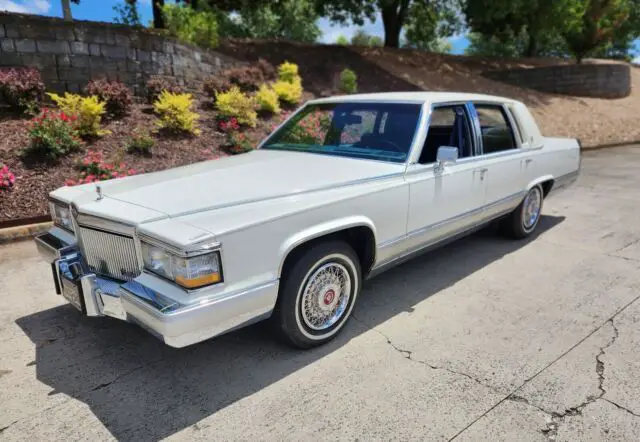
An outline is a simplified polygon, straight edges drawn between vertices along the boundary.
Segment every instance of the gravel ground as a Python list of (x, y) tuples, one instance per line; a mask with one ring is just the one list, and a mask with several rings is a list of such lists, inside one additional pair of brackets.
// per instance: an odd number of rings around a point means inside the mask
[(575, 186), (547, 200), (536, 237), (526, 241), (506, 240), (487, 230), (404, 264), (366, 283), (351, 320), (336, 341), (311, 351), (296, 351), (277, 344), (260, 324), (182, 350), (170, 349), (136, 326), (114, 320), (86, 319), (54, 293), (48, 265), (39, 259), (31, 242), (0, 246), (0, 430), (0, 440), (34, 440), (294, 440), (627, 441), (640, 440), (640, 327), (640, 226), (635, 221), (640, 215), (639, 175), (640, 150), (639, 146), (585, 153), (582, 174)]

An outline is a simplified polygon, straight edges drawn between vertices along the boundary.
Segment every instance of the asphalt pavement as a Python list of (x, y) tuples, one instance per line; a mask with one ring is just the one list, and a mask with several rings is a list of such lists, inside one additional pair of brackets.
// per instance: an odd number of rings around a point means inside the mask
[(525, 241), (508, 240), (489, 229), (409, 262), (367, 282), (345, 331), (330, 344), (307, 352), (290, 349), (276, 342), (260, 324), (184, 349), (171, 349), (134, 325), (107, 318), (87, 319), (55, 294), (48, 265), (40, 260), (31, 241), (0, 246), (0, 440), (293, 440), (457, 440), (461, 441), (640, 440), (640, 145), (584, 153), (582, 174), (575, 186), (547, 200), (536, 236)]

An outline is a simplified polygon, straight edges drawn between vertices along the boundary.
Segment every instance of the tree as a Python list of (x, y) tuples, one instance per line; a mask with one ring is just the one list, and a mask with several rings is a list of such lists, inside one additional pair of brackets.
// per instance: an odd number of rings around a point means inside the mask
[(462, 30), (462, 24), (453, 9), (437, 9), (430, 5), (426, 5), (420, 2), (414, 2), (410, 9), (405, 29), (405, 40), (403, 46), (420, 49), (433, 52), (450, 52), (452, 47), (447, 38)]
[(73, 3), (78, 4), (80, 0), (61, 0), (63, 15), (64, 20), (68, 21), (72, 21), (73, 20), (72, 15), (70, 2), (72, 1)]
[(335, 44), (343, 46), (345, 46), (349, 44), (349, 42), (348, 38), (344, 35), (340, 34), (337, 38), (335, 42)]
[(141, 26), (140, 16), (137, 7), (137, 0), (124, 0), (124, 4), (118, 4), (113, 6), (113, 10), (119, 15), (113, 20), (117, 23), (126, 25), (131, 26)]
[[(314, 0), (253, 0), (198, 0), (197, 9), (213, 11), (217, 14), (221, 35), (233, 37), (262, 38), (280, 38), (304, 42), (315, 42), (322, 34), (316, 22), (319, 17), (316, 11)], [(193, 0), (189, 3), (194, 7)]]
[[(316, 7), (320, 15), (328, 17), (334, 21), (343, 23), (349, 21), (361, 26), (366, 18), (374, 22), (378, 13), (382, 18), (385, 35), (384, 40), (384, 45), (390, 47), (399, 47), (402, 29), (406, 24), (412, 12), (423, 10), (430, 10), (434, 13), (433, 17), (446, 18), (455, 22), (459, 22), (459, 14), (455, 13), (459, 8), (459, 0), (316, 0)], [(441, 26), (442, 31), (450, 28), (447, 26)], [(436, 26), (431, 23), (423, 23), (427, 26)], [(422, 25), (416, 21), (416, 26)]]
[(467, 0), (464, 9), (468, 24), (472, 31), (486, 37), (487, 41), (495, 40), (505, 43), (514, 38), (526, 38), (526, 44), (523, 54), (530, 57), (539, 55), (541, 46), (541, 40), (550, 33), (560, 33), (564, 30), (574, 28), (579, 20), (583, 11), (582, 3), (586, 0)]
[(154, 28), (163, 29), (165, 28), (165, 22), (163, 14), (163, 9), (165, 4), (165, 0), (152, 0), (153, 25)]
[(363, 29), (357, 29), (351, 39), (351, 45), (358, 46), (365, 46), (369, 47), (382, 46), (383, 42), (381, 38), (377, 36), (369, 34)]
[(616, 37), (619, 43), (626, 40), (626, 43), (630, 44), (629, 37), (638, 36), (637, 24), (638, 18), (631, 16), (632, 12), (637, 15), (637, 0), (586, 0), (583, 14), (577, 25), (563, 31), (563, 35), (570, 51), (575, 57), (579, 64), (586, 56), (599, 50), (604, 51), (607, 46), (611, 47)]

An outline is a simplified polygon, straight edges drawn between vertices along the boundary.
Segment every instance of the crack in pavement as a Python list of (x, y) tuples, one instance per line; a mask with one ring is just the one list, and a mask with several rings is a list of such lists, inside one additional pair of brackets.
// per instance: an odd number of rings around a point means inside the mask
[(636, 417), (639, 417), (640, 419), (640, 414), (638, 414), (627, 408), (609, 399), (605, 398), (601, 398), (602, 400), (607, 402), (624, 411)]
[[(541, 431), (551, 440), (555, 440), (559, 423), (557, 420), (560, 420), (567, 416), (572, 415), (581, 414), (582, 409), (588, 405), (600, 399), (611, 402), (603, 397), (606, 392), (603, 387), (604, 379), (604, 362), (600, 359), (604, 354), (606, 349), (613, 345), (619, 336), (619, 332), (614, 323), (615, 318), (633, 304), (640, 299), (640, 294), (619, 309), (603, 323), (594, 329), (568, 349), (532, 376), (527, 379), (510, 393), (464, 427), (448, 440), (449, 442), (454, 440), (505, 401), (510, 400), (514, 400), (524, 402), (550, 415), (550, 422), (548, 422), (546, 429)], [(533, 405), (525, 398), (516, 394), (520, 390), (531, 381), (568, 354), (609, 323), (613, 326), (614, 335), (608, 343), (601, 347), (596, 359), (596, 371), (599, 381), (598, 387), (600, 394), (595, 397), (587, 397), (586, 401), (579, 405), (571, 408), (560, 414), (556, 413), (550, 413), (537, 406)], [(626, 411), (631, 411), (621, 407), (620, 408)]]
[(452, 374), (464, 377), (496, 393), (505, 393), (494, 386), (489, 385), (469, 374), (446, 367), (437, 366), (424, 360), (417, 359), (413, 357), (413, 353), (411, 350), (407, 350), (400, 348), (395, 344), (392, 341), (386, 334), (374, 327), (370, 326), (363, 321), (357, 318), (352, 313), (351, 318), (365, 326), (367, 328), (375, 332), (384, 338), (389, 345), (396, 351), (401, 354), (404, 358), (416, 363), (424, 365), (434, 370), (440, 370), (448, 372)]

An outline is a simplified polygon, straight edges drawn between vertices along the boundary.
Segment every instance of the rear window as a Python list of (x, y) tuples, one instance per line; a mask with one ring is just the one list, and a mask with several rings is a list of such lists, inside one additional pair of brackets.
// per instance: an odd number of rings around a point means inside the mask
[(502, 106), (498, 105), (475, 105), (481, 128), (484, 154), (490, 154), (517, 148), (516, 140), (512, 129), (506, 114)]

